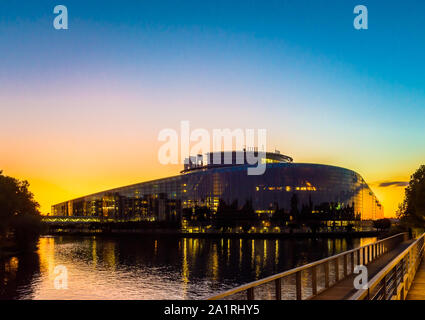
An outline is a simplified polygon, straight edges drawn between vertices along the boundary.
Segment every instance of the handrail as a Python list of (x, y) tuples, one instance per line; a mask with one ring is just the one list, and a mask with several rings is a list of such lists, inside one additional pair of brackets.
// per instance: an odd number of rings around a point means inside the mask
[[(408, 284), (408, 288), (411, 283), (424, 253), (424, 246), (425, 232), (411, 244), (368, 282), (367, 289), (360, 289), (348, 299), (351, 300), (361, 300), (375, 298), (379, 292), (380, 288), (379, 288), (377, 293), (371, 297), (371, 293), (375, 292), (379, 285), (383, 285), (384, 290), (386, 285), (386, 277), (396, 268), (401, 265), (404, 271), (399, 277), (403, 277), (406, 275), (411, 275)], [(384, 299), (391, 298), (393, 296), (387, 296), (385, 290), (384, 294)], [(407, 263), (407, 267), (405, 270), (404, 268)]]
[[(277, 274), (239, 286), (208, 298), (208, 300), (218, 300), (247, 290), (247, 299), (254, 300), (254, 288), (267, 283), (274, 281), (276, 282), (276, 300), (281, 298), (280, 290), (281, 284), (281, 279), (295, 274), (297, 278), (296, 281), (296, 292), (297, 300), (302, 300), (301, 277), (301, 272), (312, 269), (314, 281), (312, 279), (313, 292), (313, 296), (318, 295), (317, 286), (317, 282), (316, 275), (318, 266), (325, 265), (325, 274), (327, 274), (325, 282), (325, 287), (330, 288), (329, 277), (329, 263), (334, 262), (337, 271), (336, 282), (332, 284), (332, 285), (353, 273), (354, 269), (354, 254), (357, 253), (357, 261), (360, 262), (360, 252), (364, 253), (362, 259), (363, 264), (369, 263), (384, 253), (390, 251), (384, 246), (392, 240), (398, 240), (398, 243), (403, 241), (403, 239), (408, 235), (405, 233), (400, 233), (390, 237), (350, 250), (301, 266)], [(339, 271), (338, 260), (340, 257), (344, 257), (344, 277), (339, 278)], [(351, 254), (351, 273), (347, 271), (347, 256)]]

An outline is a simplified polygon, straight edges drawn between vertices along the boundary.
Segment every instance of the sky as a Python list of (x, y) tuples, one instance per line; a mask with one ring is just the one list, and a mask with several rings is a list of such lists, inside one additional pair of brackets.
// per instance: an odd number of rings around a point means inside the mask
[[(4, 174), (28, 180), (43, 213), (49, 212), (52, 204), (111, 188), (177, 174), (182, 165), (160, 165), (157, 156), (159, 146), (158, 133), (165, 128), (179, 129), (180, 121), (189, 120), (192, 128), (254, 128), (266, 128), (268, 150), (276, 148), (300, 162), (331, 164), (351, 169), (361, 174), (384, 205), (386, 216), (391, 217), (403, 198), (405, 182), (425, 160), (425, 26), (423, 1), (296, 0), (246, 1), (217, 0), (213, 1), (127, 1), (11, 1), (0, 1), (0, 168)], [(368, 7), (368, 30), (357, 30), (353, 27), (354, 7), (360, 4)], [(53, 9), (58, 3), (68, 8), (68, 30), (55, 30)]]

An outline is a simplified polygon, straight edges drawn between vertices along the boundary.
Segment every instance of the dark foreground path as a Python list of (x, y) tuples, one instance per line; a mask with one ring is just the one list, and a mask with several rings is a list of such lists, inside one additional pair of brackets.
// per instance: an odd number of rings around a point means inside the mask
[(406, 300), (425, 300), (425, 263), (423, 259), (418, 269), (415, 277), (411, 287), (410, 288), (407, 295)]
[[(349, 276), (323, 292), (311, 299), (314, 300), (343, 300), (347, 299), (353, 295), (357, 290), (353, 286), (354, 278), (358, 275), (356, 274)], [(394, 249), (384, 254), (380, 257), (374, 261), (367, 265), (368, 273), (368, 280), (370, 280), (390, 262), (407, 248), (413, 241), (409, 240), (401, 243)], [(422, 282), (422, 293), (425, 298), (425, 264), (422, 262), (422, 269), (423, 273)], [(411, 290), (415, 288), (412, 287), (408, 294), (410, 294)], [(418, 273), (416, 277), (420, 276)]]

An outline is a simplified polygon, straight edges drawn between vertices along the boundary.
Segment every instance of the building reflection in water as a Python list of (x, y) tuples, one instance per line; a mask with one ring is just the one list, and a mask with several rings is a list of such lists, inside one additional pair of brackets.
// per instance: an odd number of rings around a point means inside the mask
[[(5, 299), (195, 299), (204, 298), (221, 291), (311, 262), (342, 251), (368, 243), (375, 239), (354, 239), (350, 241), (343, 239), (321, 239), (317, 240), (305, 239), (266, 240), (262, 239), (206, 239), (132, 236), (116, 238), (92, 237), (44, 237), (40, 239), (38, 252), (0, 260), (0, 298)], [(54, 288), (54, 268), (60, 264), (68, 269), (68, 290), (59, 290)]]
[[(92, 241), (92, 258), (93, 268), (95, 269), (97, 265), (97, 248), (96, 243), (97, 243), (96, 241)], [(92, 238), (95, 239), (95, 237)]]

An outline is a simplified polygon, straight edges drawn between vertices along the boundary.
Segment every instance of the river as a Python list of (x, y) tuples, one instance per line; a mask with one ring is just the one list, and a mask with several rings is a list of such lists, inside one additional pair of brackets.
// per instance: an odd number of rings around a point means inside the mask
[(202, 299), (230, 288), (305, 264), (377, 240), (374, 238), (348, 239), (283, 239), (279, 240), (249, 239), (195, 239), (191, 238), (131, 236), (113, 238), (94, 236), (52, 236), (40, 237), (36, 252), (5, 259), (0, 262), (0, 288), (0, 299)]

